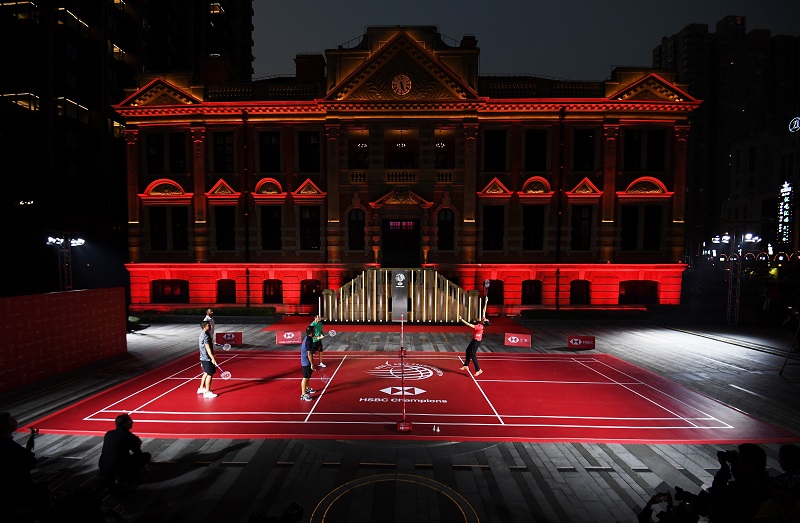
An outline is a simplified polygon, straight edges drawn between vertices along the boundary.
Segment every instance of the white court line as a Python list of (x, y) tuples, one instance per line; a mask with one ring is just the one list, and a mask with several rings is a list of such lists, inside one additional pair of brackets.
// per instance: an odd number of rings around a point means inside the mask
[[(695, 424), (663, 405), (653, 399), (649, 398), (642, 394), (634, 390), (629, 386), (623, 385), (610, 377), (605, 375), (598, 370), (582, 364), (583, 366), (596, 373), (623, 387), (623, 388), (667, 412), (674, 415), (677, 419), (681, 419), (686, 422), (696, 427), (696, 424)], [(637, 380), (619, 369), (615, 369), (609, 365), (605, 366), (636, 381), (640, 384), (644, 384), (641, 380)]]
[[(488, 427), (535, 427), (600, 429), (609, 428), (650, 430), (669, 429), (695, 429), (699, 430), (718, 429), (731, 429), (733, 426), (705, 413), (707, 418), (693, 418), (677, 416), (674, 412), (675, 418), (626, 418), (602, 417), (513, 415), (500, 416), (475, 378), (471, 376), (492, 410), (495, 414), (427, 414), (411, 413), (409, 417), (423, 418), (435, 416), (439, 419), (462, 417), (498, 419), (499, 423), (451, 423), (463, 426)], [(217, 423), (254, 424), (281, 424), (306, 423), (329, 424), (334, 425), (352, 423), (352, 421), (318, 420), (313, 422), (310, 418), (316, 408), (316, 403), (309, 412), (238, 412), (174, 412), (141, 410), (148, 404), (154, 402), (155, 398), (135, 410), (140, 414), (215, 415), (221, 416), (240, 415), (262, 415), (266, 414), (287, 416), (307, 414), (303, 421), (281, 420), (179, 420), (180, 423), (212, 424)], [(662, 425), (648, 426), (613, 424), (602, 425), (572, 424), (567, 425), (550, 423), (536, 424), (507, 423), (503, 418), (588, 420), (599, 419), (626, 421), (637, 420), (647, 421), (680, 419), (693, 426), (666, 426)], [(599, 363), (619, 373), (630, 377), (634, 383), (643, 385), (702, 413), (702, 411), (665, 393), (654, 387), (637, 379), (597, 358), (587, 356), (570, 358), (513, 358), (494, 357), (490, 359), (501, 360), (570, 363)], [(366, 355), (350, 354), (341, 354), (342, 360), (328, 381), (315, 403), (319, 401), (347, 358), (384, 360), (389, 352)], [(117, 411), (108, 408), (125, 400), (166, 380), (176, 380), (175, 376), (192, 367), (187, 367), (116, 402), (84, 419), (86, 421), (107, 421), (102, 418), (92, 418), (101, 412), (129, 412)], [(326, 412), (317, 416), (378, 417), (384, 417), (390, 414), (386, 412), (362, 413), (338, 412)], [(462, 365), (464, 359), (453, 353), (437, 353), (434, 358), (429, 358), (430, 354), (420, 352), (421, 359), (451, 360), (455, 356)], [(254, 359), (275, 359), (274, 357), (255, 355), (251, 353), (234, 354), (226, 362), (238, 356)], [(706, 421), (712, 420), (725, 424), (721, 426), (698, 426), (689, 420)], [(136, 422), (149, 423), (176, 423), (176, 420), (141, 419)], [(587, 368), (611, 381), (610, 385), (623, 385), (624, 382), (617, 382), (595, 369)], [(625, 387), (623, 387), (669, 412), (655, 401)], [(386, 424), (385, 420), (373, 422), (364, 420), (357, 423), (373, 425)], [(292, 353), (280, 354), (280, 359), (293, 359), (297, 356)], [(527, 383), (532, 381), (515, 379), (514, 383)], [(579, 382), (556, 382), (538, 381), (542, 383), (581, 383)], [(490, 382), (509, 380), (480, 380)], [(278, 378), (294, 381), (297, 378)], [(496, 352), (483, 354), (497, 356)], [(589, 384), (599, 384), (594, 382), (585, 382)], [(170, 390), (176, 390), (180, 385)], [(240, 378), (243, 382), (248, 379)]]
[(316, 399), (311, 409), (308, 413), (304, 421), (307, 422), (313, 413), (323, 396), (338, 372), (342, 367), (344, 363), (347, 358), (346, 354), (342, 359), (342, 361), (337, 365), (336, 369), (330, 377), (322, 390), (319, 395)]
[[(500, 422), (501, 425), (506, 425), (502, 418), (499, 414), (481, 386), (479, 384), (474, 375), (470, 372), (470, 376), (471, 378), (493, 412)], [(462, 366), (465, 363), (459, 355), (458, 360), (462, 362)]]
[[(691, 409), (728, 426), (728, 424), (716, 417), (686, 402), (679, 398), (667, 393), (667, 392), (657, 388), (651, 384), (638, 380), (622, 370), (614, 367), (603, 361), (597, 360), (597, 362), (611, 369), (640, 383), (649, 389), (657, 392), (663, 396), (683, 405), (686, 408)], [(686, 418), (690, 420), (695, 418)], [(729, 425), (732, 429), (734, 426)]]
[(743, 388), (733, 384), (729, 384), (729, 386), (758, 397), (760, 397), (766, 399), (770, 399), (765, 396)]
[[(112, 403), (90, 415), (84, 418), (84, 421), (92, 420), (94, 416), (100, 412), (103, 412), (111, 410), (110, 408), (124, 401), (161, 383), (173, 378), (173, 377), (196, 366), (194, 365), (182, 369), (168, 376), (126, 396)], [(195, 377), (184, 380), (183, 384), (173, 387), (170, 391), (177, 389), (185, 384), (197, 379), (197, 375)], [(162, 394), (143, 404), (142, 406), (146, 405), (165, 395)], [(233, 360), (234, 356), (228, 358), (225, 362)], [(142, 407), (138, 407), (130, 412), (134, 412)]]

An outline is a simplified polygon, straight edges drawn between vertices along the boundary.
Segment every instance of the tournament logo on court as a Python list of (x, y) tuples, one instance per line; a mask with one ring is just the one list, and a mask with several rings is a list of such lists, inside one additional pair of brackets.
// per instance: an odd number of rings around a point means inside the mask
[(439, 368), (428, 365), (416, 363), (391, 363), (387, 362), (365, 372), (371, 375), (380, 378), (399, 379), (403, 378), (406, 380), (424, 380), (433, 377), (434, 375), (443, 376), (443, 372)]

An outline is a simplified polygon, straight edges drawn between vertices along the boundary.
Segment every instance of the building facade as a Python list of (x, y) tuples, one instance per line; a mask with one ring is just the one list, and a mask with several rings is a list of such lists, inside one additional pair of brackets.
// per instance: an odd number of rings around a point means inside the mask
[(410, 268), (421, 283), (430, 273), (468, 294), (488, 290), (489, 314), (514, 314), (527, 307), (679, 304), (684, 251), (686, 164), (689, 114), (700, 104), (665, 70), (618, 68), (603, 82), (574, 82), (528, 76), (492, 77), (479, 76), (477, 39), (469, 34), (454, 45), (445, 42), (434, 27), (370, 27), (354, 47), (325, 50), (324, 55), (297, 55), (297, 76), (234, 84), (195, 85), (167, 76), (143, 78), (138, 89), (115, 107), (126, 122), (130, 300), (133, 309), (180, 304), (274, 305), (282, 312), (311, 312), (320, 306), (323, 295), (339, 301), (366, 272)]

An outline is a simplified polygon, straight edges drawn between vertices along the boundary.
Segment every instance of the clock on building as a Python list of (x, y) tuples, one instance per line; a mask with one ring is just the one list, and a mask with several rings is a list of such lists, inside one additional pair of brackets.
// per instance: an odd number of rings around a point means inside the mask
[(403, 74), (397, 74), (393, 79), (391, 85), (393, 90), (397, 95), (404, 96), (410, 92), (412, 84), (411, 79), (407, 75)]

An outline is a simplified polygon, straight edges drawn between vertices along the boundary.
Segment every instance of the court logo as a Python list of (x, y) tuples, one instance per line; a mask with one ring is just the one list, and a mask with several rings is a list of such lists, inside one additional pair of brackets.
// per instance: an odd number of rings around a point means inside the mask
[(520, 343), (522, 340), (516, 336), (512, 336), (509, 336), (507, 340), (508, 342), (513, 344), (516, 343)]
[(800, 117), (794, 117), (790, 122), (789, 127), (789, 131), (793, 133), (796, 132), (800, 131)]
[(399, 272), (395, 275), (396, 285), (398, 287), (402, 287), (404, 284), (406, 278), (405, 274)]
[(433, 366), (417, 363), (391, 363), (387, 362), (366, 371), (370, 375), (380, 378), (414, 380), (424, 380), (433, 377), (434, 375), (443, 376), (443, 371)]
[(388, 395), (393, 396), (400, 396), (405, 395), (414, 396), (423, 394), (427, 391), (416, 387), (388, 387), (380, 390), (380, 391)]
[(284, 332), (283, 334), (283, 338), (286, 339), (293, 339), (294, 337), (294, 333), (292, 332)]
[(222, 334), (223, 339), (227, 340), (231, 340), (235, 339), (236, 335), (233, 333), (226, 333)]

